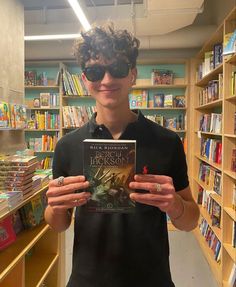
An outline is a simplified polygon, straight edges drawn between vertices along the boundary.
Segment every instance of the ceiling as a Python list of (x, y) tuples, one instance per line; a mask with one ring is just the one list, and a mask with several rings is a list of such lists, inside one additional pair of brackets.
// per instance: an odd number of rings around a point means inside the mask
[[(112, 22), (116, 28), (126, 29), (134, 33), (141, 40), (141, 48), (146, 55), (155, 54), (158, 50), (160, 55), (164, 55), (166, 50), (171, 51), (176, 54), (181, 53), (187, 57), (196, 52), (213, 32), (225, 16), (232, 8), (235, 4), (235, 0), (128, 0), (79, 0), (80, 3), (91, 25), (101, 25), (108, 22)], [(25, 8), (25, 35), (37, 35), (52, 34), (77, 33), (82, 30), (79, 22), (70, 6), (66, 0), (21, 0)], [(56, 41), (26, 42), (25, 51), (26, 59), (67, 58), (73, 57), (71, 51), (73, 41), (69, 40)]]

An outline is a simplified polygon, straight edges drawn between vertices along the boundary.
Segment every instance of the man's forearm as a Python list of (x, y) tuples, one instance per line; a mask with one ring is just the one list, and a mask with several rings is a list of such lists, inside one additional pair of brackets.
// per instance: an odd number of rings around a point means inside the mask
[(70, 225), (71, 223), (71, 212), (68, 212), (68, 210), (65, 210), (65, 212), (59, 213), (54, 213), (53, 209), (48, 205), (45, 211), (45, 212), (44, 216), (47, 223), (55, 230), (59, 232), (65, 231)]
[(179, 196), (179, 200), (178, 207), (175, 208), (180, 210), (178, 210), (177, 214), (178, 214), (177, 218), (173, 212), (169, 214), (172, 224), (177, 228), (181, 230), (188, 231), (190, 231), (196, 228), (198, 222), (199, 216), (199, 209), (197, 205), (194, 201), (187, 201), (183, 199), (183, 198)]

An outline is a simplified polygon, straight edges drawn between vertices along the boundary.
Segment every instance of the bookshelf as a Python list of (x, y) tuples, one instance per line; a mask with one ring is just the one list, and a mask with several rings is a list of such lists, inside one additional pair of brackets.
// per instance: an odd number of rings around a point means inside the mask
[(27, 107), (27, 127), (25, 130), (25, 138), (28, 148), (32, 149), (42, 162), (42, 168), (51, 168), (52, 156), (57, 140), (61, 137), (60, 116), (60, 82), (58, 78), (59, 70), (59, 62), (53, 62), (49, 63), (45, 62), (25, 62), (25, 103)]
[[(9, 287), (17, 286), (21, 287), (26, 286), (40, 286), (44, 282), (53, 287), (63, 287), (65, 279), (61, 263), (63, 257), (60, 253), (60, 248), (64, 241), (64, 234), (59, 235), (55, 232), (43, 221), (41, 224), (33, 228), (22, 231), (18, 234), (15, 242), (0, 252), (0, 287), (10, 286)], [(47, 186), (46, 186), (36, 192), (28, 198), (6, 213), (0, 216), (0, 221), (15, 212), (34, 198), (47, 190)]]
[[(236, 173), (231, 169), (232, 159), (232, 152), (236, 147), (235, 124), (236, 101), (235, 92), (235, 78), (233, 81), (233, 76), (236, 69), (236, 54), (231, 54), (223, 57), (222, 62), (215, 65), (217, 56), (213, 56), (213, 61), (208, 62), (209, 51), (214, 51), (213, 55), (217, 55), (217, 45), (224, 42), (226, 34), (235, 30), (236, 26), (236, 8), (234, 8), (212, 36), (199, 52), (195, 59), (191, 60), (190, 88), (190, 92), (193, 96), (193, 105), (188, 109), (191, 114), (190, 129), (190, 135), (192, 139), (192, 151), (190, 164), (191, 176), (191, 186), (195, 200), (199, 203), (201, 215), (199, 225), (194, 231), (196, 237), (210, 266), (219, 286), (234, 286), (229, 283), (233, 267), (236, 262), (236, 251), (235, 246), (232, 241), (233, 237), (234, 224), (236, 217), (236, 211), (233, 207), (233, 188), (236, 183)], [(217, 132), (211, 131), (209, 127), (214, 118), (213, 114), (221, 114), (221, 130)], [(217, 227), (213, 221), (213, 219), (216, 213), (220, 222)], [(202, 131), (203, 118), (209, 129)], [(216, 210), (212, 207), (212, 202), (217, 203), (221, 207)], [(217, 244), (209, 243), (213, 237), (217, 238)], [(220, 182), (221, 180), (221, 192), (215, 192)], [(211, 69), (201, 66), (202, 61), (206, 65), (210, 65)], [(221, 179), (218, 183), (215, 181), (217, 173)], [(203, 201), (205, 195), (209, 195), (207, 203)], [(207, 70), (206, 74), (203, 73)]]
[[(140, 109), (147, 118), (175, 131), (183, 141), (186, 153), (188, 156), (187, 148), (188, 136), (187, 129), (189, 117), (188, 116), (189, 94), (189, 62), (186, 60), (169, 59), (165, 61), (157, 62), (154, 58), (152, 62), (147, 62), (141, 61), (137, 63), (138, 75), (136, 82), (130, 93), (130, 107), (134, 109)], [(162, 84), (158, 82), (155, 83), (155, 77), (153, 82), (153, 71), (161, 72), (170, 71), (170, 74), (173, 74), (173, 80), (168, 84)], [(148, 95), (148, 100), (143, 103), (138, 102), (139, 94), (141, 94)], [(179, 106), (175, 106), (175, 101), (179, 96), (185, 104)], [(165, 105), (165, 98), (170, 95), (172, 97), (170, 105)], [(162, 103), (157, 103), (157, 97), (161, 97)], [(135, 97), (137, 97), (137, 101), (135, 103)]]

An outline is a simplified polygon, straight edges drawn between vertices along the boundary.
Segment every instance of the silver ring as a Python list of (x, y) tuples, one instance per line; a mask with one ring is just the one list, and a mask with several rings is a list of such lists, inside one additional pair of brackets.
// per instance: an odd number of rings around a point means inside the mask
[(57, 178), (57, 185), (59, 186), (63, 186), (64, 184), (64, 176), (59, 176), (61, 177)]
[(160, 183), (156, 183), (156, 190), (157, 192), (161, 192), (162, 190), (161, 184)]

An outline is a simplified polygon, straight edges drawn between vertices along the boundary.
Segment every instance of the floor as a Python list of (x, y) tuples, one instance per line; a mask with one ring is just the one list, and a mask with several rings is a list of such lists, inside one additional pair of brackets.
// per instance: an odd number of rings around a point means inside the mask
[[(171, 231), (169, 235), (170, 241), (170, 261), (172, 273), (172, 277), (176, 287), (218, 287), (218, 286), (210, 270), (210, 268), (193, 234), (184, 232), (176, 231)], [(71, 270), (73, 235), (73, 227), (71, 226), (66, 233), (66, 281), (68, 281), (70, 274)]]

